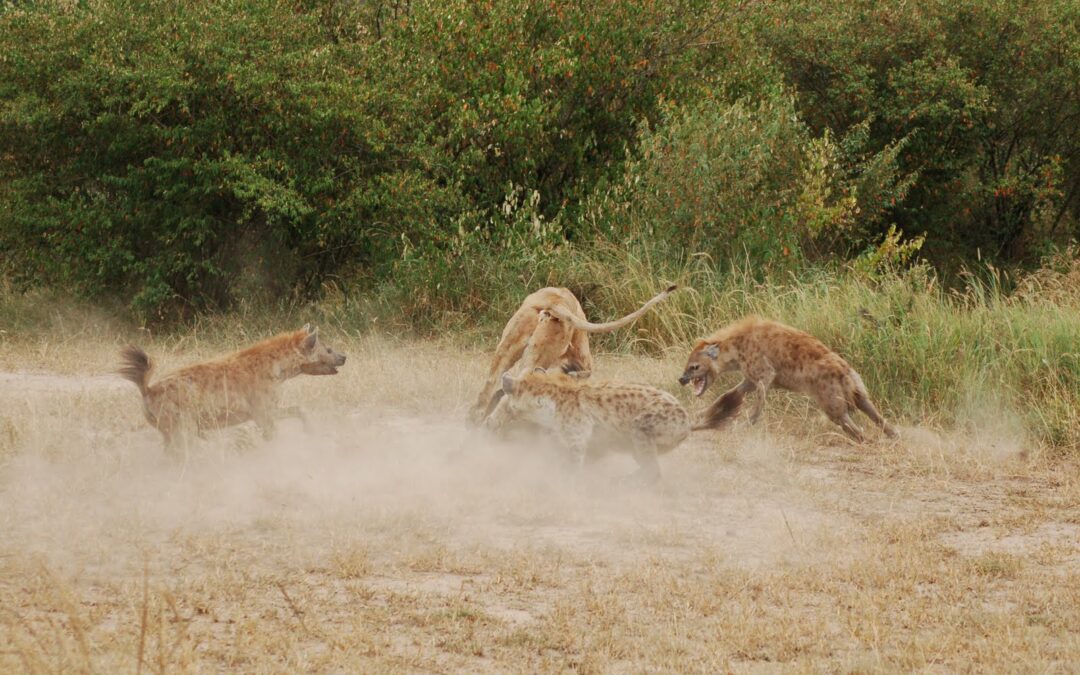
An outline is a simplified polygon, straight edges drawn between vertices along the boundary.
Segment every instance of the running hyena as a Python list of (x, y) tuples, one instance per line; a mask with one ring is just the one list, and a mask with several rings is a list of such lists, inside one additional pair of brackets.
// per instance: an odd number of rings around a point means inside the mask
[(275, 417), (294, 416), (306, 422), (299, 407), (279, 408), (277, 388), (280, 383), (299, 374), (333, 375), (347, 358), (319, 341), (317, 330), (306, 326), (301, 330), (280, 334), (243, 350), (212, 360), (181, 368), (150, 383), (153, 364), (149, 356), (139, 347), (129, 346), (122, 351), (120, 375), (136, 384), (142, 395), (143, 410), (148, 422), (162, 433), (167, 452), (173, 454), (194, 433), (201, 436), (203, 431), (242, 423), (251, 420), (255, 421), (267, 439), (273, 435)]

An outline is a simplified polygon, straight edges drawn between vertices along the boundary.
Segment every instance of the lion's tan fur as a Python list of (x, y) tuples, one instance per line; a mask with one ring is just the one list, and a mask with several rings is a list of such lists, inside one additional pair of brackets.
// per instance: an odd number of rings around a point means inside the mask
[(537, 367), (549, 370), (575, 371), (587, 374), (593, 369), (593, 359), (589, 345), (589, 333), (613, 331), (637, 319), (653, 305), (665, 299), (676, 287), (672, 286), (651, 299), (636, 311), (615, 321), (603, 324), (593, 324), (587, 321), (580, 303), (571, 291), (565, 288), (550, 287), (541, 289), (527, 296), (505, 327), (490, 365), (485, 382), (468, 416), (473, 424), (480, 424), (493, 412), (500, 399), (499, 378), (506, 372), (526, 373)]
[(647, 385), (621, 382), (594, 383), (577, 380), (560, 373), (530, 372), (517, 380), (508, 374), (503, 376), (503, 387), (508, 405), (516, 415), (555, 431), (560, 441), (572, 451), (578, 464), (584, 461), (590, 440), (596, 432), (615, 440), (623, 450), (632, 453), (641, 468), (640, 476), (651, 482), (659, 478), (657, 455), (667, 453), (682, 442), (690, 434), (690, 415), (672, 394)]
[(345, 357), (319, 341), (317, 333), (306, 328), (277, 335), (247, 348), (212, 360), (184, 367), (151, 382), (153, 363), (142, 349), (131, 345), (123, 350), (120, 375), (136, 384), (141, 393), (144, 413), (149, 423), (162, 433), (167, 450), (172, 453), (193, 434), (254, 420), (268, 438), (273, 433), (274, 419), (286, 415), (304, 418), (298, 407), (280, 409), (278, 402), (278, 387), (280, 383), (299, 374), (328, 375), (336, 373), (336, 368), (344, 363)]
[(772, 385), (811, 396), (831, 420), (855, 440), (862, 441), (864, 436), (849, 415), (856, 409), (861, 410), (889, 436), (896, 436), (895, 430), (885, 422), (872, 403), (861, 378), (845, 360), (811, 335), (781, 323), (754, 316), (750, 316), (727, 326), (695, 344), (680, 382), (684, 384), (694, 382), (699, 397), (718, 376), (725, 372), (737, 370), (742, 372), (745, 380), (721, 396), (709, 407), (699, 428), (718, 428), (736, 414), (745, 396), (756, 391), (758, 395), (750, 420), (755, 421), (760, 417), (768, 389)]

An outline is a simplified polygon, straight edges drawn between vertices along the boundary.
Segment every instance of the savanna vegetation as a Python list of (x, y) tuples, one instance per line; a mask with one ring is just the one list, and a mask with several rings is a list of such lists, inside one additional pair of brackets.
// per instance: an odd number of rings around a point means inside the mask
[[(1080, 656), (1080, 52), (1080, 0), (0, 0), (0, 673), (403, 672), (1075, 672)], [(771, 392), (763, 423), (698, 432), (660, 460), (664, 478), (655, 490), (625, 485), (634, 460), (616, 451), (570, 477), (555, 442), (541, 434), (495, 439), (463, 425), (502, 325), (528, 292), (553, 283), (571, 288), (594, 321), (620, 317), (672, 282), (683, 288), (627, 329), (593, 338), (598, 378), (643, 381), (673, 392), (696, 414), (703, 404), (675, 384), (692, 340), (752, 311), (815, 333), (850, 361), (901, 438), (851, 444), (802, 396)], [(116, 377), (118, 346), (136, 342), (167, 372), (310, 321), (349, 361), (336, 377), (297, 377), (282, 386), (282, 404), (302, 406), (309, 424), (283, 419), (273, 440), (246, 424), (205, 434), (183, 464), (167, 459), (131, 384)]]
[(451, 329), (490, 339), (524, 294), (546, 283), (570, 286), (596, 317), (624, 313), (668, 281), (690, 288), (634, 331), (609, 338), (607, 348), (675, 349), (745, 310), (763, 311), (812, 330), (852, 357), (895, 415), (951, 422), (966, 398), (988, 391), (1022, 413), (1036, 436), (1060, 448), (1079, 445), (1080, 371), (1077, 267), (1072, 243), (1080, 234), (1080, 5), (1073, 0), (854, 0), (675, 0), (604, 0), (600, 3), (394, 0), (191, 2), (0, 2), (0, 246), (7, 321), (26, 324), (41, 293), (73, 294), (149, 327), (192, 326), (214, 314), (305, 313), (362, 331), (378, 327), (425, 334)]

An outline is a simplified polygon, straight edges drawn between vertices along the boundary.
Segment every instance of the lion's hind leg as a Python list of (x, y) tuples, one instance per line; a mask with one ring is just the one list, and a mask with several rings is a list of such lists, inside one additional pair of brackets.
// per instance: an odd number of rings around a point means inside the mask
[(513, 367), (522, 357), (529, 342), (529, 338), (535, 330), (537, 321), (535, 313), (524, 312), (520, 309), (509, 321), (497, 346), (484, 384), (468, 416), (468, 421), (474, 425), (480, 425), (495, 408), (502, 396), (500, 377)]

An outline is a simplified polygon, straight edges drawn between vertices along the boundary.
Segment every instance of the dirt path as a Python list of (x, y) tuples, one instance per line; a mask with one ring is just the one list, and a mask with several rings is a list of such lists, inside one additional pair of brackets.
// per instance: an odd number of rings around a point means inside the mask
[(0, 468), (0, 606), (15, 608), (2, 619), (14, 649), (0, 653), (1, 664), (127, 664), (153, 621), (161, 636), (154, 655), (184, 669), (198, 665), (240, 670), (346, 668), (445, 670), (523, 669), (698, 670), (772, 663), (833, 668), (1015, 663), (978, 635), (988, 626), (1012, 628), (1026, 655), (1052, 668), (1077, 651), (1077, 610), (1061, 604), (1080, 596), (1080, 521), (1075, 478), (1012, 457), (989, 463), (985, 454), (941, 441), (933, 450), (881, 444), (859, 449), (826, 434), (807, 442), (777, 426), (699, 435), (662, 461), (665, 477), (660, 490), (631, 490), (614, 480), (634, 467), (625, 456), (609, 456), (576, 480), (561, 471), (557, 449), (530, 437), (499, 444), (466, 431), (456, 414), (413, 415), (386, 408), (329, 406), (312, 412), (318, 429), (309, 435), (287, 424), (269, 445), (245, 427), (218, 433), (182, 467), (163, 459), (158, 438), (132, 408), (127, 384), (110, 376), (79, 378), (41, 373), (1, 373), (0, 394), (9, 449)]

